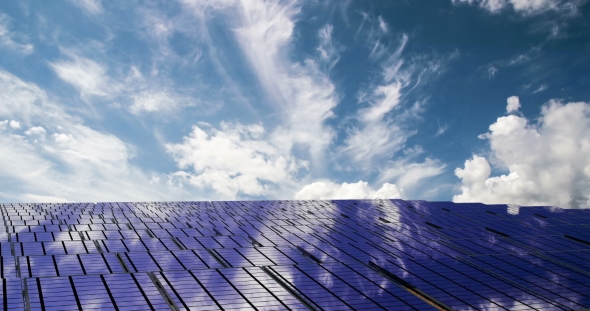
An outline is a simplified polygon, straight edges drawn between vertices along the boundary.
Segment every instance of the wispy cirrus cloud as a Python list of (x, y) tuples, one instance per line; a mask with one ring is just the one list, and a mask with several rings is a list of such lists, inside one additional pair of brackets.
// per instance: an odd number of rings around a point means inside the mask
[(420, 162), (414, 159), (415, 154), (395, 161), (390, 161), (388, 164), (384, 165), (384, 169), (381, 171), (378, 183), (395, 180), (396, 185), (402, 189), (412, 190), (421, 185), (425, 181), (441, 174), (446, 170), (446, 165), (437, 159), (427, 158)]
[(288, 151), (296, 144), (306, 145), (312, 158), (319, 159), (326, 148), (331, 142), (334, 136), (333, 130), (325, 125), (325, 121), (333, 115), (333, 109), (338, 103), (338, 96), (334, 85), (326, 73), (321, 70), (318, 62), (322, 61), (334, 62), (336, 49), (332, 48), (330, 26), (319, 31), (320, 44), (320, 59), (307, 58), (302, 62), (294, 62), (289, 57), (289, 44), (292, 39), (293, 29), (302, 4), (298, 1), (240, 1), (236, 7), (237, 19), (239, 23), (234, 30), (238, 43), (267, 94), (271, 99), (283, 121), (273, 134), (275, 141)]
[(531, 94), (534, 94), (542, 92), (548, 89), (548, 86), (545, 84), (543, 84), (538, 87), (538, 88), (531, 92)]
[(102, 13), (103, 9), (102, 5), (101, 0), (70, 0), (71, 2), (80, 8), (87, 12), (91, 14), (95, 14)]
[(519, 53), (508, 58), (494, 61), (487, 65), (479, 67), (479, 70), (485, 71), (489, 79), (493, 78), (501, 69), (509, 67), (523, 66), (528, 64), (539, 57), (542, 53), (542, 45), (532, 47), (525, 53)]
[[(382, 19), (372, 21), (379, 27), (370, 27), (367, 44), (371, 49), (369, 57), (380, 64), (380, 80), (359, 91), (359, 102), (361, 106), (347, 130), (343, 145), (338, 148), (341, 157), (352, 160), (343, 166), (348, 170), (361, 171), (367, 176), (369, 172), (377, 174), (375, 184), (393, 183), (403, 192), (412, 194), (415, 188), (426, 180), (439, 175), (445, 171), (446, 166), (438, 160), (427, 157), (420, 159), (424, 152), (420, 146), (406, 147), (407, 140), (417, 133), (417, 127), (427, 99), (409, 95), (428, 81), (440, 75), (445, 70), (447, 63), (458, 56), (458, 51), (446, 56), (422, 55), (403, 55), (410, 38), (405, 34), (400, 34), (396, 45), (388, 44), (385, 37), (390, 35), (381, 23)], [(441, 127), (437, 136), (443, 133), (446, 129)]]
[(95, 61), (76, 54), (71, 51), (67, 51), (68, 59), (49, 63), (50, 66), (61, 79), (75, 87), (80, 93), (82, 97), (95, 96), (111, 97), (119, 91), (120, 85), (110, 80), (106, 72), (106, 67)]
[(92, 103), (95, 98), (117, 101), (119, 105), (123, 104), (130, 112), (137, 115), (151, 113), (168, 113), (184, 107), (201, 106), (206, 110), (214, 111), (219, 104), (217, 101), (211, 101), (205, 104), (197, 97), (193, 96), (194, 91), (190, 89), (186, 90), (180, 89), (170, 82), (167, 77), (161, 77), (156, 74), (144, 75), (137, 66), (129, 66), (126, 72), (120, 70), (110, 73), (107, 65), (83, 56), (84, 51), (73, 49), (61, 49), (66, 58), (48, 63), (59, 78), (77, 89), (82, 99), (88, 103)]
[(360, 96), (361, 103), (367, 103), (367, 106), (359, 110), (357, 118), (359, 125), (350, 129), (341, 151), (350, 155), (355, 162), (371, 163), (376, 156), (392, 155), (402, 147), (409, 136), (413, 135), (413, 131), (407, 131), (385, 117), (401, 103), (402, 89), (409, 85), (412, 72), (406, 69), (402, 69), (404, 62), (401, 55), (408, 40), (407, 35), (403, 35), (397, 48), (385, 62), (382, 71), (382, 84), (377, 86)]
[(559, 0), (451, 0), (454, 5), (463, 4), (476, 5), (493, 13), (497, 13), (505, 9), (510, 8), (519, 13), (526, 15), (538, 14), (549, 11), (554, 11), (559, 13), (571, 15), (577, 13), (578, 7), (586, 1), (576, 0), (567, 1)]
[(319, 45), (317, 49), (320, 54), (320, 59), (325, 66), (325, 72), (329, 72), (336, 64), (340, 59), (339, 52), (344, 48), (332, 39), (334, 27), (330, 24), (326, 24), (319, 30), (318, 35), (320, 41)]
[(12, 51), (25, 55), (31, 54), (34, 50), (33, 44), (28, 43), (24, 43), (21, 41), (25, 41), (25, 36), (19, 32), (11, 31), (11, 18), (7, 15), (3, 13), (0, 13), (0, 47), (8, 48)]
[(437, 131), (434, 136), (436, 137), (441, 135), (445, 133), (449, 129), (449, 125), (445, 124), (441, 125), (440, 122), (439, 122)]

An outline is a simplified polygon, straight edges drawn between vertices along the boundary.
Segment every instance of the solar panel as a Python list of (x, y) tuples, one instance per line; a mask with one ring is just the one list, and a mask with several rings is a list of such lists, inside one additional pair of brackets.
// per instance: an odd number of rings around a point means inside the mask
[(522, 207), (466, 203), (389, 200), (306, 201), (138, 202), (0, 204), (3, 220), (0, 236), (1, 310), (437, 310), (579, 310), (590, 308), (590, 210), (568, 210), (552, 207)]

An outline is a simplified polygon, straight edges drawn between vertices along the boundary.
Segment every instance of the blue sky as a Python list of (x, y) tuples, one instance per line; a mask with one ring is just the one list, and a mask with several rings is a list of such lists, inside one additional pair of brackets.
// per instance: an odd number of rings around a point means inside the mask
[(590, 6), (588, 1), (530, 0), (366, 1), (295, 1), (229, 0), (131, 1), (72, 0), (47, 2), (4, 1), (0, 7), (0, 202), (59, 201), (122, 201), (269, 199), (395, 198), (588, 207), (590, 200)]

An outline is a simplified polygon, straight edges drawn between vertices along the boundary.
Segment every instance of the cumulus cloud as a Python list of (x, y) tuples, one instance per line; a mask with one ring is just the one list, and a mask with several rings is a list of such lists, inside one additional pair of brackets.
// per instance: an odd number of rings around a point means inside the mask
[[(531, 122), (523, 116), (511, 115), (501, 117), (489, 127), (489, 132), (480, 136), (490, 142), (490, 155), (489, 160), (482, 156), (474, 155), (472, 159), (466, 161), (464, 167), (455, 169), (455, 175), (462, 180), (461, 193), (452, 197), (455, 202), (479, 201), (486, 203), (512, 203), (522, 205), (551, 205), (577, 208), (590, 206), (590, 103), (574, 102), (565, 104), (559, 101), (551, 100), (543, 106), (539, 119), (535, 122)], [(491, 162), (508, 173), (497, 176), (492, 176)]]
[(76, 141), (72, 134), (56, 133), (55, 132), (52, 136), (56, 143), (63, 145), (73, 143), (77, 142)]
[(497, 13), (506, 8), (511, 8), (517, 12), (526, 15), (539, 13), (549, 11), (555, 11), (569, 13), (575, 13), (578, 7), (583, 1), (542, 0), (451, 0), (453, 4), (463, 4), (476, 5), (489, 11), (492, 13)]
[(42, 127), (41, 126), (37, 126), (35, 127), (29, 128), (26, 132), (25, 130), (25, 135), (30, 136), (43, 136), (46, 134), (46, 130)]
[(165, 145), (167, 152), (171, 154), (181, 169), (193, 169), (176, 175), (185, 179), (190, 183), (200, 188), (209, 187), (228, 198), (236, 198), (237, 194), (252, 195), (261, 195), (270, 190), (269, 187), (283, 186), (293, 182), (293, 176), (300, 168), (305, 167), (306, 163), (288, 155), (283, 154), (280, 149), (270, 143), (263, 127), (259, 124), (245, 125), (237, 123), (222, 123), (219, 130), (207, 124), (193, 127), (192, 133), (184, 138), (182, 143)]
[(22, 34), (10, 30), (10, 18), (6, 14), (0, 13), (0, 47), (5, 47), (13, 51), (27, 55), (32, 53), (34, 49), (33, 45), (28, 43), (24, 43), (18, 42), (24, 39)]
[(518, 110), (521, 106), (519, 99), (520, 98), (516, 96), (512, 96), (507, 99), (507, 104), (508, 104), (506, 108), (507, 113), (510, 113), (518, 111)]
[(387, 199), (404, 198), (403, 191), (393, 184), (388, 183), (384, 183), (380, 189), (374, 190), (369, 186), (367, 182), (361, 180), (356, 183), (344, 183), (340, 185), (329, 181), (318, 181), (304, 186), (300, 191), (295, 194), (295, 199), (302, 200), (321, 199), (319, 200), (330, 199)]
[(20, 122), (13, 120), (12, 119), (9, 123), (9, 126), (13, 129), (20, 129), (21, 127), (21, 126)]

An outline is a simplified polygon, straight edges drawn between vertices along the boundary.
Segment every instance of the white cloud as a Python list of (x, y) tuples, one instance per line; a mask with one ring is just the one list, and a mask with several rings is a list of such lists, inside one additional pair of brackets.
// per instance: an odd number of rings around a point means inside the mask
[(372, 161), (374, 157), (387, 155), (389, 157), (402, 148), (408, 138), (416, 132), (402, 129), (398, 124), (387, 119), (386, 116), (401, 103), (402, 89), (408, 85), (410, 81), (411, 72), (402, 70), (403, 62), (401, 54), (407, 42), (408, 38), (404, 35), (397, 50), (387, 60), (382, 72), (384, 84), (376, 87), (365, 96), (361, 96), (361, 102), (368, 102), (369, 106), (359, 110), (357, 118), (360, 125), (349, 130), (349, 135), (345, 141), (345, 146), (340, 150), (349, 155), (356, 162), (363, 162), (365, 166)]
[(236, 39), (265, 92), (271, 100), (279, 120), (275, 121), (278, 125), (267, 133), (262, 131), (254, 137), (245, 129), (253, 127), (234, 123), (222, 123), (221, 130), (207, 126), (194, 126), (191, 135), (185, 137), (183, 144), (167, 145), (168, 150), (182, 169), (193, 168), (194, 173), (178, 172), (176, 176), (200, 187), (208, 186), (224, 196), (234, 198), (241, 195), (268, 195), (276, 190), (283, 194), (300, 189), (298, 174), (310, 164), (292, 155), (294, 145), (302, 151), (302, 157), (311, 157), (313, 165), (320, 165), (325, 150), (333, 140), (335, 131), (324, 122), (333, 115), (332, 109), (338, 104), (338, 98), (333, 84), (327, 74), (338, 61), (341, 48), (332, 38), (334, 27), (328, 23), (318, 31), (319, 45), (317, 49), (317, 58), (310, 57), (300, 62), (290, 60), (290, 53), (293, 31), (300, 8), (300, 1), (230, 1), (219, 3), (184, 1), (200, 18), (207, 9), (220, 10), (230, 18)]
[[(500, 70), (500, 68), (512, 67), (517, 66), (522, 66), (535, 60), (542, 56), (541, 52), (542, 45), (531, 47), (527, 52), (523, 53), (519, 53), (512, 56), (510, 58), (502, 59), (494, 61), (486, 66), (483, 66), (478, 69), (482, 70), (486, 70), (488, 78), (493, 78)], [(527, 88), (531, 86), (530, 85), (523, 87)]]
[(31, 44), (25, 43), (20, 43), (14, 40), (22, 41), (23, 35), (17, 32), (11, 32), (9, 26), (10, 22), (10, 18), (6, 14), (0, 13), (0, 47), (6, 47), (14, 51), (27, 55), (32, 53), (35, 47)]
[(339, 53), (343, 48), (332, 40), (333, 27), (331, 24), (327, 24), (319, 30), (319, 34), (320, 43), (318, 49), (317, 49), (320, 53), (320, 57), (321, 61), (327, 64), (327, 71), (331, 70), (334, 66), (340, 59)]
[(97, 14), (102, 12), (103, 10), (101, 2), (101, 0), (71, 0), (75, 5), (92, 14)]
[(506, 109), (507, 113), (510, 113), (518, 111), (518, 110), (521, 106), (519, 99), (520, 98), (516, 96), (512, 96), (507, 99), (507, 105)]
[(260, 124), (246, 125), (235, 123), (221, 123), (221, 129), (216, 129), (206, 124), (200, 126), (194, 126), (191, 134), (183, 139), (181, 144), (167, 144), (166, 149), (173, 157), (181, 169), (192, 169), (194, 173), (179, 174), (192, 184), (201, 188), (210, 187), (227, 198), (235, 198), (238, 194), (251, 195), (261, 195), (272, 190), (268, 187), (285, 186), (293, 182), (293, 175), (307, 164), (291, 156), (283, 154), (280, 149), (268, 142), (264, 129)]
[(422, 152), (420, 149), (417, 154), (408, 156), (404, 159), (396, 161), (391, 161), (383, 166), (383, 168), (380, 173), (379, 182), (383, 182), (389, 180), (396, 180), (395, 184), (408, 191), (409, 191), (421, 185), (425, 180), (439, 175), (443, 173), (447, 165), (435, 159), (427, 158), (421, 162), (414, 162), (412, 158)]
[(522, 64), (530, 61), (531, 59), (531, 57), (527, 54), (518, 54), (520, 55), (516, 55), (515, 57), (508, 61), (507, 66), (510, 66)]
[(387, 85), (378, 86), (374, 91), (374, 96), (378, 99), (369, 107), (359, 111), (359, 118), (363, 123), (370, 124), (376, 122), (381, 121), (386, 114), (388, 113), (400, 103), (401, 91), (402, 88), (407, 85), (407, 81), (406, 77), (400, 77), (402, 78)]
[[(272, 103), (273, 116), (279, 116), (273, 123), (278, 124), (275, 128), (269, 127), (269, 133), (260, 141), (279, 150), (281, 156), (295, 163), (294, 153), (302, 159), (310, 159), (310, 166), (325, 168), (325, 152), (335, 138), (335, 130), (325, 122), (334, 115), (333, 110), (338, 103), (339, 97), (328, 73), (339, 59), (340, 46), (333, 39), (334, 27), (328, 23), (318, 31), (319, 44), (317, 54), (300, 61), (294, 61), (290, 58), (295, 24), (303, 2), (294, 0), (283, 1), (237, 0), (220, 3), (197, 1), (183, 1), (202, 20), (205, 28), (207, 20), (203, 16), (210, 12), (219, 13), (228, 20), (241, 49), (264, 91)], [(382, 64), (382, 79), (378, 85), (372, 85), (360, 101), (366, 105), (360, 110), (357, 118), (358, 126), (349, 127), (345, 145), (337, 150), (341, 159), (346, 159), (346, 165), (369, 167), (374, 158), (388, 159), (403, 147), (406, 141), (415, 131), (405, 129), (405, 122), (416, 116), (420, 109), (421, 101), (406, 109), (401, 109), (397, 116), (404, 121), (394, 120), (391, 113), (400, 105), (402, 91), (410, 82), (410, 78), (414, 73), (417, 80), (424, 76), (440, 69), (440, 64), (432, 60), (427, 67), (412, 59), (403, 70), (404, 62), (400, 56), (409, 37), (403, 35), (397, 50), (392, 51), (375, 39), (375, 49), (370, 58)], [(215, 176), (220, 185), (232, 185), (214, 190), (233, 196), (241, 194), (256, 194), (266, 185), (274, 185), (274, 181), (266, 181), (258, 175), (252, 174), (252, 185), (261, 185), (250, 190), (242, 190), (237, 178), (243, 175), (235, 168), (222, 167), (213, 162), (210, 167), (195, 168), (195, 172), (204, 176)], [(200, 145), (207, 145), (206, 141), (222, 135), (223, 130), (209, 129), (198, 126), (193, 132), (182, 145), (189, 145), (189, 141), (200, 141)], [(372, 31), (380, 36), (389, 33), (388, 25), (382, 19), (374, 18)], [(192, 179), (197, 185), (213, 187), (213, 181), (184, 173), (178, 173), (179, 179)], [(432, 173), (419, 174), (405, 172), (394, 175), (410, 186), (414, 186), (411, 176), (432, 176)], [(175, 159), (181, 167), (187, 168), (183, 161), (198, 147), (193, 144), (182, 156), (176, 154)], [(294, 172), (288, 172), (288, 184), (296, 185), (299, 179), (314, 178), (309, 176), (303, 178)], [(252, 140), (247, 137), (241, 137), (233, 142), (237, 151), (244, 148), (237, 143)], [(196, 139), (196, 129), (205, 133), (205, 138)], [(433, 161), (420, 164), (432, 165)], [(436, 172), (439, 166), (438, 162), (434, 167)], [(191, 160), (196, 162), (197, 156)]]
[(20, 129), (21, 127), (21, 126), (20, 122), (13, 120), (11, 120), (9, 124), (12, 129)]
[(330, 181), (319, 181), (304, 186), (300, 191), (295, 194), (295, 199), (300, 200), (305, 200), (318, 199), (322, 200), (327, 199), (387, 199), (404, 198), (403, 191), (393, 184), (385, 183), (381, 188), (376, 191), (369, 186), (367, 182), (361, 180), (356, 183), (344, 183), (340, 185), (334, 183)]
[(49, 63), (51, 67), (61, 79), (77, 88), (83, 97), (90, 95), (108, 97), (117, 92), (119, 87), (113, 85), (109, 80), (104, 67), (98, 63), (90, 59), (82, 57), (73, 53), (69, 52), (70, 60), (68, 61), (61, 61)]
[(464, 169), (458, 168), (454, 171), (456, 176), (462, 179), (463, 183), (468, 184), (473, 184), (480, 187), (482, 181), (484, 181), (490, 176), (491, 172), (491, 168), (488, 162), (485, 158), (480, 156), (474, 155), (471, 160), (466, 160), (464, 165)]
[(7, 126), (9, 121), (7, 120), (3, 120), (5, 121), (0, 121), (0, 130), (6, 130)]
[(23, 202), (32, 203), (45, 203), (49, 202), (56, 203), (64, 203), (69, 202), (67, 199), (59, 197), (51, 196), (47, 196), (31, 194), (25, 194), (21, 197), (23, 198)]
[(193, 98), (181, 96), (164, 91), (157, 91), (147, 90), (138, 92), (132, 95), (133, 104), (128, 108), (132, 113), (137, 114), (144, 112), (167, 112), (179, 108), (181, 105), (185, 107), (188, 106), (195, 106), (197, 101)]
[(439, 123), (437, 131), (435, 134), (435, 137), (439, 136), (445, 133), (449, 128), (449, 126), (445, 124), (444, 125), (440, 125)]
[[(132, 147), (113, 135), (95, 130), (83, 124), (76, 118), (68, 114), (61, 105), (49, 99), (46, 93), (34, 84), (25, 82), (5, 71), (0, 70), (0, 117), (19, 119), (29, 130), (25, 131), (25, 135), (41, 134), (49, 130), (55, 132), (48, 140), (32, 141), (25, 136), (17, 135), (7, 132), (0, 132), (0, 145), (4, 147), (0, 153), (0, 174), (6, 182), (0, 196), (5, 201), (24, 201), (42, 199), (57, 201), (154, 200), (175, 197), (191, 197), (187, 192), (165, 183), (150, 184), (150, 177), (130, 163), (133, 153)], [(31, 122), (37, 125), (31, 128)]]
[(333, 115), (332, 109), (337, 105), (338, 99), (334, 86), (327, 75), (321, 68), (323, 63), (327, 63), (328, 70), (337, 60), (336, 49), (331, 38), (332, 27), (328, 25), (320, 30), (319, 59), (308, 58), (300, 62), (290, 60), (290, 44), (293, 38), (293, 31), (297, 17), (300, 11), (300, 2), (295, 0), (281, 1), (242, 0), (218, 2), (212, 1), (183, 1), (200, 18), (207, 9), (219, 10), (223, 9), (233, 30), (240, 47), (247, 60), (272, 103), (271, 109), (277, 111), (280, 126), (272, 131), (271, 138), (276, 145), (285, 150), (289, 150), (296, 144), (306, 147), (311, 157), (318, 159), (322, 157), (323, 152), (332, 141), (335, 134), (331, 128), (325, 125), (325, 121)]
[(186, 6), (192, 9), (194, 13), (201, 15), (205, 13), (206, 9), (211, 8), (219, 10), (220, 9), (225, 9), (235, 5), (240, 0), (181, 0)]
[(361, 129), (355, 128), (351, 130), (348, 138), (346, 138), (346, 146), (340, 150), (351, 156), (350, 159), (365, 166), (370, 164), (376, 156), (385, 157), (391, 156), (403, 147), (408, 137), (415, 133), (412, 131), (405, 131), (394, 124), (387, 122), (377, 122), (372, 124), (368, 124)]
[(498, 71), (498, 70), (495, 66), (491, 65), (487, 68), (488, 74), (488, 78), (490, 78), (490, 79), (494, 77)]
[[(381, 38), (378, 31), (371, 30), (369, 36), (374, 43), (370, 58), (380, 62), (382, 67), (380, 84), (372, 85), (366, 91), (360, 92), (359, 102), (366, 105), (359, 110), (356, 119), (356, 124), (347, 130), (348, 136), (344, 139), (345, 144), (337, 149), (341, 156), (366, 172), (378, 172), (377, 179), (379, 183), (392, 182), (410, 194), (427, 180), (444, 172), (445, 166), (440, 161), (426, 157), (422, 162), (415, 157), (423, 152), (419, 145), (411, 149), (406, 147), (407, 140), (417, 132), (412, 126), (413, 122), (419, 119), (419, 115), (422, 110), (423, 101), (417, 100), (410, 106), (404, 103), (404, 95), (410, 92), (427, 79), (438, 74), (444, 70), (444, 63), (456, 56), (455, 52), (447, 58), (434, 58), (429, 56), (415, 55), (405, 59), (402, 55), (408, 40), (408, 36), (404, 34), (400, 39), (399, 44), (395, 50), (391, 50), (380, 42)], [(446, 129), (441, 128), (438, 135), (442, 134)]]
[(163, 113), (170, 112), (182, 107), (202, 105), (205, 112), (214, 110), (220, 106), (218, 102), (212, 101), (207, 105), (203, 105), (201, 101), (193, 96), (179, 94), (167, 78), (159, 78), (156, 74), (146, 78), (137, 67), (131, 66), (126, 75), (110, 76), (105, 66), (91, 59), (80, 56), (80, 51), (69, 49), (62, 49), (63, 53), (67, 55), (69, 59), (50, 63), (51, 67), (60, 78), (75, 87), (80, 92), (80, 96), (86, 101), (91, 100), (90, 95), (118, 101), (116, 105), (120, 105), (119, 101), (125, 103), (130, 112), (137, 115), (144, 113)]
[(513, 115), (498, 118), (490, 127), (490, 132), (479, 136), (488, 140), (490, 144), (490, 161), (498, 164), (499, 168), (505, 169), (508, 173), (498, 176), (491, 176), (492, 171), (488, 159), (477, 155), (465, 162), (464, 168), (456, 168), (455, 173), (462, 181), (461, 193), (452, 197), (455, 202), (478, 201), (486, 203), (512, 203), (522, 205), (553, 205), (563, 207), (590, 207), (590, 103), (578, 102), (566, 104), (553, 100), (543, 106), (540, 118), (533, 125), (524, 117)]
[(570, 1), (554, 0), (451, 0), (453, 4), (465, 4), (476, 5), (489, 11), (492, 13), (497, 13), (509, 7), (513, 9), (517, 12), (525, 15), (534, 14), (550, 11), (555, 11), (567, 13), (576, 13), (578, 6), (584, 2), (574, 0)]
[(533, 94), (534, 94), (542, 92), (546, 90), (547, 90), (548, 86), (546, 84), (542, 84), (541, 86), (532, 92), (530, 93)]
[(37, 126), (35, 127), (29, 128), (26, 132), (25, 130), (25, 135), (30, 136), (43, 136), (46, 134), (46, 130), (42, 127), (41, 126)]
[(55, 132), (52, 136), (54, 139), (56, 143), (64, 145), (67, 144), (75, 143), (76, 141), (72, 134), (56, 133)]
[(383, 20), (382, 16), (378, 16), (379, 26), (382, 32), (387, 33), (388, 31), (388, 27), (387, 23)]

